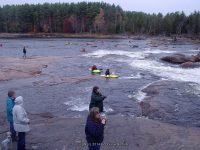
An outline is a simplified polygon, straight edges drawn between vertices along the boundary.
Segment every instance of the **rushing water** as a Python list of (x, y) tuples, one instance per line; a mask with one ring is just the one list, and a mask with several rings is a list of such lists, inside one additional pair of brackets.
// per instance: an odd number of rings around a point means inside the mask
[[(25, 99), (25, 104), (29, 112), (37, 113), (40, 112), (50, 112), (57, 116), (64, 116), (79, 117), (88, 113), (88, 108), (92, 87), (97, 84), (103, 93), (107, 98), (104, 103), (107, 115), (119, 114), (125, 116), (141, 116), (141, 111), (138, 102), (143, 100), (147, 94), (140, 91), (149, 85), (165, 80), (171, 82), (170, 87), (165, 87), (163, 91), (169, 93), (161, 98), (166, 99), (167, 103), (174, 106), (174, 111), (181, 110), (179, 102), (184, 101), (184, 107), (188, 107), (186, 111), (187, 116), (179, 116), (174, 113), (166, 114), (163, 120), (174, 123), (183, 121), (185, 123), (192, 122), (196, 125), (200, 125), (200, 120), (199, 115), (200, 111), (197, 106), (200, 106), (200, 68), (190, 69), (183, 69), (178, 66), (165, 63), (159, 60), (160, 57), (174, 53), (192, 54), (196, 54), (200, 45), (188, 43), (170, 44), (153, 48), (148, 45), (151, 40), (137, 40), (123, 39), (62, 39), (35, 39), (4, 39), (0, 40), (0, 44), (4, 44), (0, 49), (0, 56), (11, 57), (21, 57), (23, 46), (27, 46), (28, 56), (64, 56), (65, 60), (53, 62), (47, 69), (43, 70), (47, 75), (25, 79), (12, 80), (0, 83), (0, 109), (4, 110), (6, 94), (8, 89), (12, 88), (16, 89), (18, 95), (23, 95)], [(110, 68), (112, 73), (113, 72), (121, 76), (117, 79), (111, 79), (107, 80), (99, 76), (95, 76), (90, 80), (78, 83), (72, 84), (65, 83), (51, 86), (34, 86), (34, 82), (48, 80), (50, 75), (56, 78), (63, 77), (77, 77), (90, 75), (88, 68), (94, 64), (103, 69)], [(190, 118), (187, 111), (195, 110), (195, 113)], [(81, 48), (86, 48), (87, 53), (80, 53)], [(176, 104), (171, 104), (170, 98), (176, 99)], [(131, 45), (138, 45), (138, 48), (132, 48)], [(169, 90), (171, 88), (176, 90)], [(193, 101), (186, 101), (188, 99)]]

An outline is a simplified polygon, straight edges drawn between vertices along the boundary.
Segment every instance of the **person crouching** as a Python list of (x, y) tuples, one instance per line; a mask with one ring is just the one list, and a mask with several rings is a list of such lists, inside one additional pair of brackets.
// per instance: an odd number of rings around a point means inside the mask
[(29, 125), (30, 121), (27, 116), (27, 114), (23, 106), (23, 98), (24, 97), (20, 96), (15, 99), (15, 105), (13, 109), (13, 114), (14, 128), (18, 133), (18, 137), (19, 137), (17, 146), (17, 150), (25, 150), (25, 142), (26, 144), (25, 140), (26, 132), (30, 131)]

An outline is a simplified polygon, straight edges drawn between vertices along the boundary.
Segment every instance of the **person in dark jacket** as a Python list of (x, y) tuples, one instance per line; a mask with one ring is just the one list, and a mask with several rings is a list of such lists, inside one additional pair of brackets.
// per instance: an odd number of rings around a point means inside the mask
[(15, 101), (14, 103), (16, 96), (16, 95), (14, 91), (13, 90), (9, 90), (8, 92), (8, 96), (6, 102), (6, 103), (7, 119), (9, 123), (10, 127), (11, 137), (12, 137), (12, 141), (16, 141), (16, 132), (14, 128), (13, 119), (13, 113), (12, 115), (13, 108), (15, 104)]
[(27, 52), (25, 47), (24, 45), (23, 52), (23, 58), (26, 59), (26, 54)]
[(106, 119), (101, 117), (99, 112), (99, 108), (95, 107), (93, 107), (90, 111), (89, 115), (88, 115), (86, 124), (85, 129), (86, 138), (88, 145), (89, 150), (100, 150), (101, 143), (103, 142), (104, 136), (104, 127), (106, 123)]
[(110, 70), (108, 68), (105, 73), (106, 76), (110, 75)]
[(90, 110), (92, 107), (98, 107), (100, 112), (103, 112), (103, 102), (106, 97), (107, 96), (104, 96), (100, 93), (99, 89), (100, 88), (96, 86), (94, 87), (93, 88), (93, 89), (91, 97), (91, 101), (89, 107)]

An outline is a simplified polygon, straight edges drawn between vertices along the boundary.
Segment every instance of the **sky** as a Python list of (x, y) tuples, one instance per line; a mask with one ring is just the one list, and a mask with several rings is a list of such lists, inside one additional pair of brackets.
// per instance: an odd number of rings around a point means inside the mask
[(91, 2), (89, 1), (95, 2), (99, 2), (103, 1), (107, 3), (119, 5), (124, 9), (122, 10), (139, 11), (140, 11), (148, 13), (158, 13), (160, 12), (164, 14), (169, 13), (167, 12), (183, 11), (188, 15), (192, 12), (196, 11), (200, 11), (200, 0), (0, 0), (0, 5), (2, 6), (8, 4), (23, 4), (27, 3), (32, 4), (42, 3), (49, 2), (47, 3), (66, 2), (77, 2), (84, 1)]

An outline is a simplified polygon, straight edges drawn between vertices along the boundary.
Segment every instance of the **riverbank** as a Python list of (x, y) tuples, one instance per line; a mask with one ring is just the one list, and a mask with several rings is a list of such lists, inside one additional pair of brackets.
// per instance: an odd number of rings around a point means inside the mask
[[(195, 128), (191, 127), (189, 128), (177, 126), (148, 119), (142, 118), (128, 118), (120, 116), (108, 116), (108, 120), (105, 129), (105, 135), (102, 150), (126, 150), (153, 150), (157, 149), (168, 150), (199, 150), (200, 148), (199, 140), (200, 136), (200, 132), (199, 128)], [(61, 118), (55, 117), (50, 114), (46, 113), (41, 113), (33, 115), (29, 114), (29, 116), (31, 119), (31, 130), (27, 136), (27, 149), (48, 150), (56, 150), (54, 149), (63, 150), (75, 149), (78, 150), (87, 149), (84, 130), (86, 117), (84, 118)], [(5, 131), (9, 130), (4, 126), (1, 130), (0, 139), (5, 138)], [(15, 146), (16, 142), (12, 144)]]
[[(53, 38), (61, 38), (88, 39), (129, 39), (131, 43), (131, 40), (150, 40), (149, 46), (153, 47), (157, 47), (161, 45), (176, 44), (183, 44), (188, 42), (193, 43), (200, 43), (200, 36), (186, 35), (177, 35), (179, 36), (174, 35), (168, 36), (158, 35), (138, 34), (107, 34), (87, 33), (78, 33), (76, 34), (62, 33), (20, 33), (0, 33), (0, 39), (7, 39), (34, 38), (50, 39)], [(174, 40), (174, 37), (176, 37), (176, 40)]]
[(65, 33), (0, 33), (0, 38), (4, 39), (9, 38), (88, 38), (105, 39), (119, 39), (126, 38), (129, 37), (125, 34), (99, 34), (83, 33), (72, 34), (68, 33), (69, 34)]

